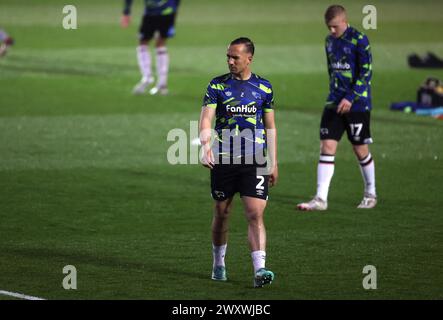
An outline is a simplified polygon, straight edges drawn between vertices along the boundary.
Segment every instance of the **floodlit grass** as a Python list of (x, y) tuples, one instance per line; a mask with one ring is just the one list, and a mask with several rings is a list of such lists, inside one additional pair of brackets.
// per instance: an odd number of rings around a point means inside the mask
[[(443, 44), (439, 31), (443, 26), (443, 5), (435, 2), (376, 1), (379, 29), (368, 31), (374, 58), (372, 131), (375, 142), (371, 149), (376, 165), (379, 206), (371, 211), (357, 210), (363, 187), (357, 162), (345, 137), (340, 145), (327, 213), (301, 213), (294, 210), (296, 203), (314, 195), (318, 152), (318, 128), (323, 104), (327, 94), (327, 76), (323, 44), (327, 32), (321, 17), (329, 2), (281, 1), (274, 5), (267, 1), (183, 1), (177, 21), (177, 35), (170, 43), (170, 95), (166, 97), (132, 96), (131, 91), (139, 76), (135, 54), (136, 34), (141, 14), (141, 0), (134, 5), (132, 26), (128, 29), (119, 28), (120, 1), (70, 1), (79, 9), (78, 30), (62, 29), (62, 5), (57, 1), (4, 0), (0, 5), (0, 22), (17, 42), (0, 65), (0, 289), (54, 299), (442, 299), (443, 227), (441, 190), (443, 175), (443, 121), (388, 111), (391, 101), (414, 100), (416, 89), (429, 74), (443, 78), (442, 70), (412, 70), (407, 67), (407, 54), (432, 51), (443, 57)], [(252, 290), (252, 266), (246, 238), (246, 224), (238, 198), (231, 219), (227, 261), (229, 279), (228, 283), (214, 283), (210, 278), (212, 262), (210, 228), (212, 214), (208, 171), (199, 165), (169, 165), (166, 155), (170, 144), (165, 138), (171, 129), (180, 128), (189, 133), (189, 122), (197, 120), (206, 86), (210, 79), (226, 72), (225, 49), (230, 40), (241, 35), (250, 36), (256, 43), (254, 71), (271, 81), (274, 87), (279, 138), (280, 182), (271, 192), (265, 215), (268, 237), (267, 264), (276, 274), (275, 283), (263, 290)], [(62, 288), (63, 266), (75, 265), (78, 272), (78, 289), (67, 291)], [(362, 288), (363, 267), (370, 264), (377, 267), (378, 289), (367, 291)], [(353, 25), (361, 30), (363, 1), (345, 1)]]

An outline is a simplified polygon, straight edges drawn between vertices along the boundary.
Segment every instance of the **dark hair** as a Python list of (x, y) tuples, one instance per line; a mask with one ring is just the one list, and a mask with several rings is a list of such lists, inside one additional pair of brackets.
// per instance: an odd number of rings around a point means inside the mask
[(246, 51), (252, 55), (253, 57), (255, 49), (254, 44), (249, 38), (245, 37), (241, 37), (234, 40), (229, 44), (232, 45), (244, 44), (246, 48)]
[(343, 6), (339, 5), (332, 5), (327, 8), (327, 9), (324, 16), (326, 23), (330, 21), (337, 16), (341, 14), (345, 14), (346, 16), (346, 10)]

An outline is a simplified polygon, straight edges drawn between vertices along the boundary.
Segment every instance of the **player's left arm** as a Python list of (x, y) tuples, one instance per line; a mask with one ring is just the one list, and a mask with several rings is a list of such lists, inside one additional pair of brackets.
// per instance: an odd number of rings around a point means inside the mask
[(357, 97), (367, 97), (369, 93), (370, 82), (372, 77), (372, 56), (369, 41), (366, 35), (360, 34), (357, 40), (356, 67), (356, 78), (352, 87), (345, 96), (344, 100), (347, 100), (351, 105)]
[(277, 148), (277, 131), (275, 123), (275, 114), (273, 109), (269, 108), (265, 108), (264, 117), (264, 123), (266, 131), (267, 141), (267, 148), (270, 160), (271, 161), (270, 178), (269, 180), (270, 186), (274, 186), (277, 184), (278, 176), (278, 171)]

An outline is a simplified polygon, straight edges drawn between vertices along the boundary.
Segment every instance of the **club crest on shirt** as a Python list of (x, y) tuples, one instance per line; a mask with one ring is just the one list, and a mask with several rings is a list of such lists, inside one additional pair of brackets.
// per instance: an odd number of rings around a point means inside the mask
[(252, 94), (255, 99), (260, 100), (261, 99), (261, 95), (258, 93), (254, 91), (252, 91)]
[(224, 92), (227, 97), (230, 97), (232, 94), (232, 92), (230, 91), (226, 91)]
[(344, 53), (346, 54), (350, 54), (351, 53), (351, 49), (349, 47), (345, 46), (343, 49)]

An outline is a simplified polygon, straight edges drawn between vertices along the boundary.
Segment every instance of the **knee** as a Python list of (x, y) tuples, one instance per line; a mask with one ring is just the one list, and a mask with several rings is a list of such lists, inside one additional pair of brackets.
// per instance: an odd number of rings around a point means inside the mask
[(227, 205), (223, 203), (216, 203), (215, 206), (215, 216), (219, 219), (226, 219), (228, 218), (231, 211), (231, 205)]
[(156, 44), (156, 48), (160, 48), (166, 46), (166, 39), (159, 37), (158, 39), (157, 37)]
[(322, 154), (331, 155), (335, 155), (337, 147), (337, 142), (333, 141), (324, 140), (321, 142), (320, 149)]
[(363, 160), (364, 158), (368, 156), (369, 152), (369, 149), (367, 145), (354, 145), (353, 148), (355, 154), (359, 160)]
[(263, 219), (263, 211), (259, 209), (249, 209), (251, 210), (247, 210), (247, 219), (249, 223), (259, 224), (262, 223)]

